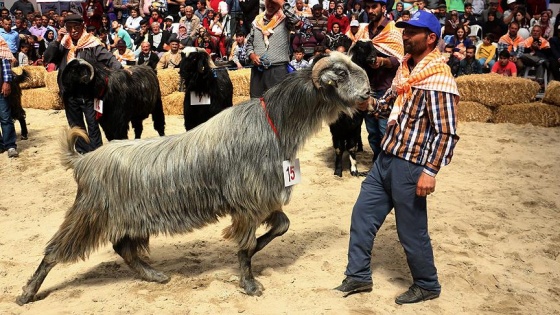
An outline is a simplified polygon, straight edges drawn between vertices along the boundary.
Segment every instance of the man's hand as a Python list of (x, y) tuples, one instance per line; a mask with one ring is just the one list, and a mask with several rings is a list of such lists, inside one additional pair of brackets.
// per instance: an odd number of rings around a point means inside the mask
[(67, 31), (65, 27), (63, 27), (59, 29), (57, 39), (55, 39), (59, 42), (61, 42), (62, 38), (67, 34)]
[(252, 61), (255, 66), (259, 66), (261, 65), (260, 56), (259, 56), (255, 53), (251, 53), (249, 57), (251, 61)]
[(11, 86), (9, 82), (3, 82), (2, 87), (2, 88), (1, 92), (4, 97), (8, 97), (11, 93)]
[(424, 197), (434, 192), (435, 191), (436, 181), (435, 177), (433, 177), (423, 172), (420, 176), (417, 184), (416, 193), (417, 196)]

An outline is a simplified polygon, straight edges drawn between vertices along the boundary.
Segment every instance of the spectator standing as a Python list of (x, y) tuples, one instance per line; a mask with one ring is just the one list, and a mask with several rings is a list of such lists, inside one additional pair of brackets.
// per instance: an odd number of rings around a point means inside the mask
[(4, 43), (2, 43), (7, 45), (12, 54), (16, 54), (18, 51), (20, 40), (19, 33), (12, 29), (12, 23), (10, 18), (2, 18), (2, 27), (0, 30), (0, 35), (3, 39)]
[(0, 95), (0, 128), (1, 132), (0, 139), (0, 153), (1, 153), (7, 150), (9, 158), (15, 158), (19, 156), (16, 143), (16, 134), (10, 108), (6, 98), (11, 94), (11, 87), (12, 75), (11, 64), (14, 60), (14, 57), (7, 44), (1, 37), (0, 39), (0, 61), (2, 65), (0, 77), (2, 80)]
[(32, 13), (36, 11), (32, 3), (27, 0), (16, 0), (10, 9), (10, 13), (15, 14), (16, 9), (17, 10), (21, 10), (21, 11), (25, 17), (28, 13)]

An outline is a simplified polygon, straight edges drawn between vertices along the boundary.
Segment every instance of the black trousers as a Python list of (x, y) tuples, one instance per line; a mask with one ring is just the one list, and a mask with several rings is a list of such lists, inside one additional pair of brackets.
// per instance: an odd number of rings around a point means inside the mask
[(79, 127), (87, 131), (90, 140), (89, 144), (80, 138), (76, 141), (76, 150), (80, 153), (86, 153), (94, 150), (102, 145), (102, 139), (100, 129), (96, 117), (96, 112), (94, 109), (93, 98), (87, 98), (72, 96), (67, 96), (63, 98), (66, 116), (70, 127)]

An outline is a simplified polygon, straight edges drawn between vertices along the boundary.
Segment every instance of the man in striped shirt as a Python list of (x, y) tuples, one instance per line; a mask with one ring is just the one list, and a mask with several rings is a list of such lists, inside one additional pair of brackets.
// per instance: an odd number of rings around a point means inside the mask
[(394, 208), (399, 239), (405, 251), (414, 284), (394, 301), (398, 304), (414, 303), (439, 297), (441, 290), (434, 261), (432, 248), (427, 226), (427, 208), (426, 197), (435, 191), (436, 176), (441, 166), (450, 162), (455, 145), (459, 138), (456, 133), (456, 120), (455, 107), (459, 99), (457, 88), (450, 70), (443, 57), (436, 48), (441, 28), (435, 15), (419, 10), (407, 22), (398, 22), (395, 26), (403, 28), (403, 43), (406, 54), (393, 82), (393, 91), (397, 91), (397, 96), (382, 143), (382, 152), (363, 183), (352, 214), (346, 278), (337, 289), (347, 294), (372, 290), (371, 255), (374, 238), (389, 212)]

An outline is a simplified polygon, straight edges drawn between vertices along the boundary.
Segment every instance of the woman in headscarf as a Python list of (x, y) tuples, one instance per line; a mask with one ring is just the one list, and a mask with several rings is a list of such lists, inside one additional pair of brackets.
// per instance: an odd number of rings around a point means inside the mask
[(350, 41), (348, 37), (341, 32), (339, 24), (335, 22), (332, 26), (332, 30), (326, 34), (325, 38), (322, 44), (326, 49), (326, 53), (330, 53), (332, 51), (337, 51), (340, 46), (343, 46), (346, 50), (350, 47), (347, 47)]

